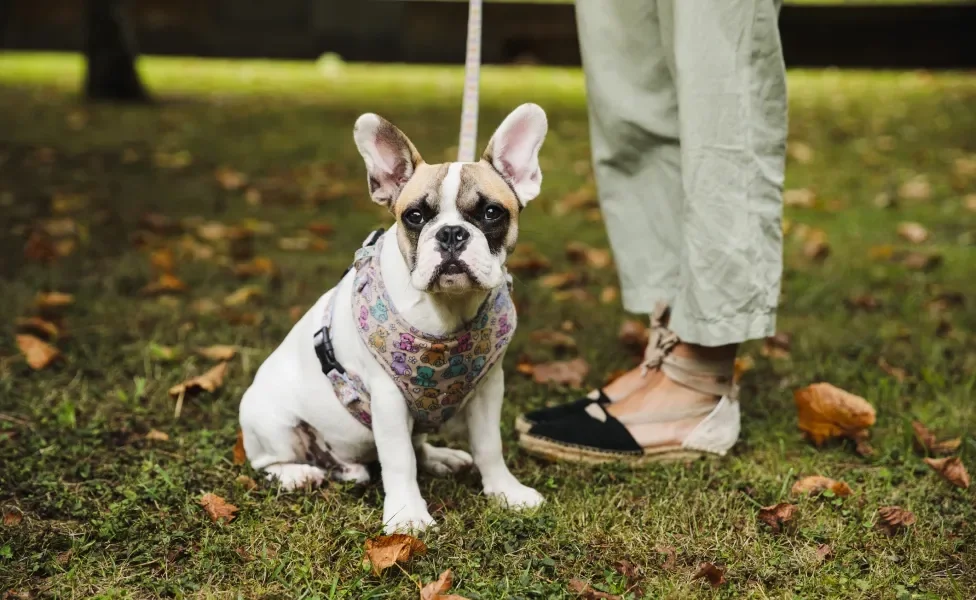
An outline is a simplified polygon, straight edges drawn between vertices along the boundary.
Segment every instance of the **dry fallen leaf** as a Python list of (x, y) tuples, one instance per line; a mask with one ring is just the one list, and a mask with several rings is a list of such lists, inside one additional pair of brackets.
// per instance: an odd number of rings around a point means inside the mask
[(805, 143), (797, 141), (787, 142), (787, 155), (798, 163), (801, 164), (809, 164), (813, 159), (814, 153), (811, 147)]
[(829, 545), (825, 544), (819, 544), (816, 550), (816, 554), (819, 562), (822, 562), (833, 557), (833, 550)]
[(826, 232), (820, 229), (813, 229), (806, 237), (803, 247), (803, 255), (807, 258), (812, 260), (821, 261), (827, 258), (830, 253), (830, 248), (827, 239)]
[(232, 307), (239, 306), (247, 303), (252, 299), (261, 297), (263, 293), (260, 287), (252, 286), (244, 286), (226, 297), (223, 302), (224, 306)]
[(252, 478), (248, 476), (244, 475), (240, 475), (234, 480), (246, 490), (250, 491), (256, 489), (258, 486), (257, 482)]
[(898, 195), (902, 198), (910, 200), (926, 200), (930, 198), (931, 194), (931, 186), (927, 179), (924, 175), (920, 175), (901, 184), (898, 190)]
[(580, 288), (569, 288), (571, 289), (557, 290), (552, 293), (552, 298), (558, 302), (572, 302), (578, 304), (585, 304), (594, 301), (593, 297), (587, 290)]
[(790, 353), (791, 345), (791, 334), (780, 332), (769, 337), (765, 338), (763, 346), (760, 350), (760, 354), (766, 358), (777, 359), (789, 359), (791, 355)]
[(617, 560), (613, 565), (615, 570), (626, 578), (627, 592), (631, 593), (636, 598), (643, 598), (643, 591), (639, 586), (643, 576), (642, 569), (631, 562), (627, 560)]
[(792, 207), (812, 208), (815, 204), (816, 194), (810, 189), (803, 188), (799, 189), (791, 189), (783, 191), (783, 197), (784, 205)]
[(532, 375), (535, 382), (541, 384), (551, 384), (576, 388), (582, 387), (584, 380), (588, 373), (590, 368), (587, 362), (581, 358), (577, 358), (570, 361), (557, 361), (539, 364), (532, 366)]
[(828, 383), (818, 383), (794, 391), (794, 398), (798, 413), (799, 428), (818, 446), (832, 437), (846, 437), (857, 440), (866, 436), (866, 430), (874, 424), (876, 416), (875, 409), (863, 398), (847, 392)]
[(761, 508), (757, 516), (758, 520), (768, 525), (774, 533), (779, 533), (784, 525), (790, 523), (793, 519), (797, 510), (797, 505), (786, 503), (778, 503), (778, 504)]
[(538, 345), (564, 350), (574, 350), (577, 346), (575, 339), (571, 336), (562, 332), (551, 330), (538, 330), (530, 333), (530, 340)]
[(553, 209), (553, 215), (559, 217), (588, 208), (597, 206), (597, 198), (595, 188), (591, 185), (586, 185), (573, 192), (568, 193), (556, 203)]
[(735, 358), (734, 364), (733, 381), (735, 382), (739, 382), (744, 374), (754, 368), (755, 362), (753, 358), (749, 355), (744, 355)]
[(850, 297), (846, 301), (846, 303), (849, 308), (856, 308), (868, 311), (873, 311), (879, 309), (882, 305), (881, 301), (877, 298), (869, 293), (866, 293)]
[(204, 222), (196, 227), (196, 235), (202, 239), (213, 242), (223, 240), (227, 238), (231, 228), (222, 222), (216, 221)]
[(24, 256), (28, 261), (48, 263), (53, 261), (60, 255), (51, 237), (40, 231), (34, 231), (28, 238), (24, 247)]
[(155, 281), (148, 284), (141, 289), (140, 293), (149, 296), (184, 293), (187, 289), (187, 285), (176, 277), (168, 273), (164, 273)]
[(37, 370), (43, 369), (60, 357), (60, 351), (42, 340), (32, 335), (26, 334), (16, 334), (16, 342), (19, 348), (25, 357), (28, 364), (32, 369)]
[(895, 251), (895, 247), (889, 244), (885, 244), (883, 245), (878, 245), (870, 247), (868, 251), (868, 257), (873, 260), (889, 260), (893, 258)]
[(302, 251), (307, 250), (311, 247), (312, 239), (307, 237), (284, 237), (279, 239), (278, 245), (281, 250), (290, 251)]
[(248, 262), (238, 263), (232, 267), (234, 275), (240, 278), (244, 278), (260, 276), (275, 276), (279, 274), (278, 268), (270, 259), (263, 257), (255, 257)]
[(643, 353), (648, 343), (650, 333), (647, 327), (642, 321), (634, 320), (626, 320), (621, 325), (618, 335), (618, 339), (620, 343), (632, 350)]
[(71, 305), (74, 301), (74, 295), (55, 291), (54, 292), (38, 293), (35, 299), (35, 307), (43, 312), (52, 311)]
[(839, 481), (823, 476), (815, 475), (805, 477), (797, 481), (792, 487), (791, 492), (795, 495), (807, 495), (814, 496), (822, 494), (824, 491), (829, 490), (837, 496), (842, 497), (848, 497), (852, 492), (851, 488), (844, 482)]
[(211, 493), (207, 493), (200, 498), (199, 503), (205, 510), (214, 523), (223, 518), (227, 524), (233, 520), (238, 509), (237, 507), (226, 502), (224, 498)]
[(574, 592), (578, 598), (585, 600), (621, 600), (621, 596), (608, 593), (596, 590), (588, 583), (578, 579), (572, 579), (569, 584), (570, 590)]
[(878, 362), (878, 366), (887, 374), (900, 383), (903, 383), (907, 378), (907, 372), (902, 368), (893, 366), (887, 362), (887, 360), (883, 357), (879, 357)]
[(923, 461), (936, 471), (946, 480), (957, 487), (964, 489), (968, 489), (970, 485), (970, 477), (964, 465), (959, 457), (949, 457), (945, 458), (924, 458)]
[(226, 166), (223, 166), (216, 169), (214, 173), (214, 177), (221, 187), (226, 190), (231, 191), (239, 189), (245, 186), (248, 181), (247, 175), (243, 173)]
[(551, 265), (549, 260), (538, 252), (535, 247), (528, 244), (518, 244), (515, 249), (512, 256), (507, 262), (507, 269), (512, 272), (520, 275), (529, 276), (535, 276), (549, 269)]
[(59, 333), (59, 329), (56, 324), (39, 317), (28, 317), (24, 318), (17, 318), (15, 321), (15, 328), (18, 332), (35, 334), (49, 339), (57, 337)]
[(452, 594), (447, 594), (453, 583), (453, 572), (449, 569), (442, 572), (437, 581), (429, 583), (421, 590), (420, 595), (421, 600), (467, 600), (460, 596)]
[(972, 212), (976, 212), (976, 194), (967, 194), (964, 198), (963, 203), (966, 209)]
[(213, 392), (221, 386), (228, 367), (228, 362), (222, 362), (201, 375), (194, 377), (174, 386), (169, 389), (169, 394), (174, 397), (202, 390), (209, 392)]
[(325, 222), (313, 222), (306, 225), (306, 229), (311, 233), (320, 236), (326, 236), (331, 235), (334, 231), (334, 227), (331, 223)]
[(3, 519), (3, 526), (15, 526), (21, 523), (23, 519), (23, 513), (19, 508), (12, 506), (5, 506), (2, 511)]
[(919, 421), (913, 421), (912, 425), (917, 449), (925, 453), (940, 455), (950, 454), (956, 451), (961, 445), (961, 438), (955, 438), (942, 441), (938, 441), (936, 435), (932, 432)]
[(162, 274), (173, 274), (175, 267), (175, 258), (173, 252), (169, 247), (165, 247), (152, 251), (149, 257), (151, 265), (156, 272)]
[(877, 526), (890, 536), (914, 524), (917, 519), (913, 513), (898, 506), (886, 506), (878, 509), (878, 519)]
[(168, 434), (164, 432), (155, 429), (151, 429), (145, 436), (145, 439), (152, 441), (167, 441), (170, 439)]
[(197, 354), (213, 361), (229, 361), (236, 355), (237, 351), (236, 346), (230, 345), (213, 345), (211, 346), (197, 349)]
[(242, 465), (247, 462), (247, 458), (244, 443), (243, 434), (242, 430), (238, 430), (237, 435), (236, 442), (233, 448), (233, 464), (238, 465)]
[(699, 565), (699, 569), (691, 580), (695, 580), (703, 578), (707, 579), (710, 585), (714, 588), (718, 587), (726, 583), (725, 574), (725, 570), (709, 562), (703, 562)]
[(608, 267), (612, 262), (612, 257), (610, 251), (606, 249), (600, 249), (589, 246), (580, 242), (570, 242), (565, 249), (567, 257), (573, 262), (580, 264), (584, 264), (592, 268), (601, 269)]
[(909, 252), (901, 261), (902, 265), (911, 270), (928, 271), (932, 270), (940, 266), (943, 260), (941, 254), (935, 253)]
[(671, 571), (676, 567), (677, 563), (676, 549), (674, 547), (666, 545), (658, 545), (654, 548), (657, 553), (666, 555), (667, 557), (661, 567), (664, 571)]
[(925, 242), (928, 238), (929, 234), (927, 229), (921, 224), (914, 222), (903, 222), (898, 225), (897, 232), (899, 236), (911, 242), (916, 244)]
[(619, 295), (619, 289), (614, 286), (605, 286), (601, 291), (599, 298), (601, 303), (606, 304), (612, 304), (618, 299)]
[(367, 539), (365, 543), (365, 559), (369, 561), (374, 574), (378, 575), (384, 570), (398, 563), (404, 563), (408, 561), (415, 555), (422, 555), (426, 553), (428, 547), (421, 541), (411, 536), (403, 534), (394, 534)]
[(172, 234), (181, 230), (181, 225), (175, 220), (168, 216), (158, 213), (145, 213), (140, 218), (139, 223), (139, 227), (154, 233), (162, 235)]
[(564, 289), (572, 286), (579, 285), (582, 281), (581, 275), (577, 272), (564, 272), (551, 274), (541, 277), (539, 281), (542, 286), (551, 289)]

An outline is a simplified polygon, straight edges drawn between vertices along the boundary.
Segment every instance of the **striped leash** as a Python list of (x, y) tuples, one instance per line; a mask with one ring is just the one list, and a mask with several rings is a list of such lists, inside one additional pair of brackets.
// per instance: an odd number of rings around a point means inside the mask
[(458, 149), (458, 162), (474, 162), (477, 134), (480, 71), (481, 61), (482, 12), (482, 0), (469, 0), (469, 8), (465, 65), (465, 71), (460, 134)]

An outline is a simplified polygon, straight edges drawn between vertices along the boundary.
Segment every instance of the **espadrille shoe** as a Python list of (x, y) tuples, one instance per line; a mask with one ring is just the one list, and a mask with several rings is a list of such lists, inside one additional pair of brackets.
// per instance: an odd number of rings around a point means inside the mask
[[(712, 362), (667, 355), (661, 364), (661, 368), (668, 380), (706, 395), (721, 396), (716, 403), (675, 410), (634, 413), (615, 417), (607, 412), (604, 405), (595, 403), (555, 421), (537, 424), (520, 436), (520, 446), (531, 454), (547, 459), (592, 463), (613, 462), (641, 463), (679, 461), (708, 456), (723, 456), (737, 441), (740, 430), (740, 415), (737, 386), (732, 382), (733, 368), (727, 361)], [(654, 425), (686, 421), (698, 418), (702, 420), (678, 443), (642, 447), (630, 432), (627, 426)]]
[[(596, 404), (604, 406), (621, 399), (625, 395), (615, 396), (602, 388), (592, 391), (584, 397), (571, 402), (539, 409), (522, 414), (516, 418), (515, 427), (518, 433), (526, 433), (535, 425), (559, 420), (567, 416), (582, 412), (592, 404)], [(676, 335), (666, 327), (668, 315), (668, 305), (659, 302), (651, 316), (650, 325), (649, 340), (645, 350), (644, 359), (641, 365), (642, 375), (646, 377), (648, 371), (659, 368), (662, 360), (679, 341)]]

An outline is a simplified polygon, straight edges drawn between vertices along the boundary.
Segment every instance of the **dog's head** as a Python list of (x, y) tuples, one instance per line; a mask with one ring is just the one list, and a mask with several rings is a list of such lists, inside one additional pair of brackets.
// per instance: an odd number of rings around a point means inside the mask
[(513, 111), (496, 130), (479, 162), (427, 164), (407, 137), (391, 123), (374, 114), (363, 114), (355, 124), (354, 139), (366, 165), (370, 193), (374, 201), (389, 208), (398, 221), (398, 245), (411, 273), (411, 284), (420, 291), (458, 294), (497, 287), (504, 282), (503, 266), (517, 239), (520, 211), (539, 193), (542, 177), (537, 156), (548, 129), (545, 112), (536, 104), (524, 104)]

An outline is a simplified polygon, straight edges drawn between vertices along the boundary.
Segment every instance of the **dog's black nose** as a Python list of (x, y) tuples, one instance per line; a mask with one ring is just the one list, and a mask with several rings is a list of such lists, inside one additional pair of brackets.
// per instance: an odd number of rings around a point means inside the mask
[(460, 254), (466, 245), (471, 235), (465, 227), (456, 225), (449, 225), (441, 228), (435, 235), (435, 239), (440, 243), (440, 249), (453, 255)]

